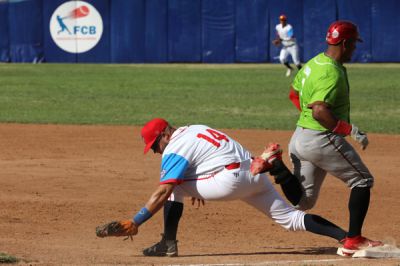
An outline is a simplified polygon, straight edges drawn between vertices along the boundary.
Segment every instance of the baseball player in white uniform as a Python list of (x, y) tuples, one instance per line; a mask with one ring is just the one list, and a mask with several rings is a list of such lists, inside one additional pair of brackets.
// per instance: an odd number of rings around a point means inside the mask
[(291, 55), (293, 62), (296, 66), (298, 70), (302, 67), (299, 57), (299, 49), (296, 40), (294, 36), (294, 31), (292, 25), (287, 23), (287, 18), (284, 14), (279, 16), (280, 23), (276, 25), (275, 30), (276, 28), (276, 39), (272, 41), (274, 45), (278, 46), (282, 46), (279, 57), (280, 62), (285, 65), (287, 69), (286, 75), (288, 78), (291, 74), (293, 69), (288, 62), (288, 58), (289, 54)]
[[(257, 209), (286, 229), (293, 231), (305, 230), (322, 235), (328, 236), (340, 241), (345, 237), (346, 232), (337, 226), (319, 216), (308, 214), (287, 204), (274, 188), (267, 176), (263, 173), (253, 175), (250, 169), (252, 161), (252, 155), (244, 147), (224, 133), (204, 125), (193, 125), (176, 128), (169, 125), (167, 121), (161, 118), (155, 118), (145, 124), (140, 133), (145, 143), (144, 153), (151, 149), (156, 153), (162, 154), (160, 181), (159, 185), (143, 208), (135, 215), (132, 221), (136, 233), (139, 226), (154, 215), (158, 210), (164, 207), (164, 231), (161, 241), (143, 251), (144, 256), (178, 256), (178, 250), (176, 237), (178, 226), (183, 210), (184, 197), (191, 197), (200, 200), (218, 200), (222, 201), (233, 200), (241, 200)], [(269, 148), (270, 158), (265, 158), (268, 160), (282, 152)], [(281, 160), (278, 155), (274, 158)]]

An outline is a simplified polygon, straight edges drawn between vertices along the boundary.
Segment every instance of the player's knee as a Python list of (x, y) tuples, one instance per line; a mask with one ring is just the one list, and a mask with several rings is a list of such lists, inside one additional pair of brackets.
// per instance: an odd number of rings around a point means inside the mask
[(312, 209), (315, 206), (317, 198), (312, 196), (303, 196), (300, 201), (298, 205), (296, 207), (297, 209), (305, 211), (306, 210)]
[(304, 231), (305, 229), (304, 222), (304, 217), (305, 213), (304, 212), (299, 210), (296, 210), (291, 213), (290, 218), (289, 218), (285, 221), (279, 224), (287, 230), (294, 231)]

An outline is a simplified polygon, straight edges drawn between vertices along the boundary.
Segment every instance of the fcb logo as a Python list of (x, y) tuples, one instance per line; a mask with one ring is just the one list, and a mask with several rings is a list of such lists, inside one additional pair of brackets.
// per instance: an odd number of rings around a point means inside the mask
[(68, 1), (59, 6), (54, 12), (50, 20), (50, 32), (53, 40), (57, 45), (58, 47), (67, 52), (72, 53), (83, 53), (88, 51), (95, 47), (101, 38), (103, 31), (103, 22), (100, 13), (90, 4), (84, 1)]

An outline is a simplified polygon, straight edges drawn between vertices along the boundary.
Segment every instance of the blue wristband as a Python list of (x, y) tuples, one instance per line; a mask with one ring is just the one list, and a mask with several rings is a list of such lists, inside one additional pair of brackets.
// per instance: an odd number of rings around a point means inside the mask
[(140, 225), (146, 221), (150, 218), (152, 217), (152, 215), (146, 207), (143, 207), (133, 218), (134, 223), (138, 225)]

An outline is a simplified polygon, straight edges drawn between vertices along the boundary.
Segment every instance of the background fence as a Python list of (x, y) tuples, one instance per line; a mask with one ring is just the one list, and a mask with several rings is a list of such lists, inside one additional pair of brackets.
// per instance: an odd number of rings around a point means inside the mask
[(351, 20), (358, 25), (364, 42), (359, 45), (352, 61), (359, 62), (400, 62), (400, 18), (398, 14), (400, 9), (400, 0), (175, 0), (95, 0), (87, 1), (99, 11), (103, 20), (103, 34), (98, 44), (86, 53), (68, 53), (59, 48), (54, 42), (49, 31), (50, 18), (57, 7), (66, 0), (0, 0), (0, 61), (7, 62), (72, 62), (137, 63), (199, 62), (212, 63), (257, 62), (277, 62), (279, 49), (270, 44), (275, 35), (275, 26), (281, 13), (288, 15), (288, 22), (292, 24), (299, 44), (302, 62), (307, 60), (326, 48), (324, 41), (327, 28), (332, 21), (339, 19)]

